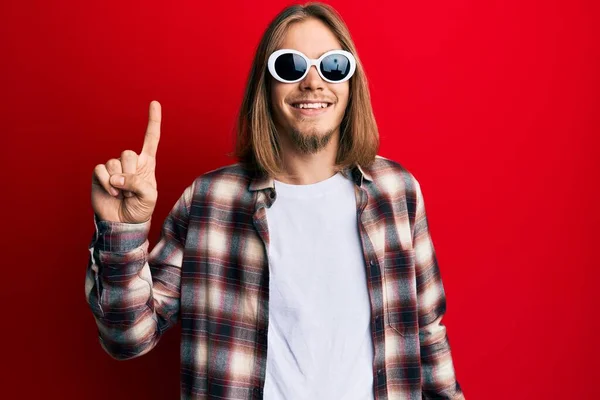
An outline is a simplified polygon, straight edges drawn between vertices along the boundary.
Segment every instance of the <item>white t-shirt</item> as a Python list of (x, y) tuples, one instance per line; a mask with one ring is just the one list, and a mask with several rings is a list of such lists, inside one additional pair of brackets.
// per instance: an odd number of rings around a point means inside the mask
[(361, 400), (373, 398), (373, 350), (370, 329), (370, 302), (368, 294), (365, 265), (358, 229), (355, 190), (351, 180), (339, 173), (328, 179), (311, 185), (292, 185), (274, 181), (277, 198), (272, 207), (266, 210), (270, 238), (269, 251), (270, 286), (267, 363), (264, 396), (266, 400), (327, 399)]

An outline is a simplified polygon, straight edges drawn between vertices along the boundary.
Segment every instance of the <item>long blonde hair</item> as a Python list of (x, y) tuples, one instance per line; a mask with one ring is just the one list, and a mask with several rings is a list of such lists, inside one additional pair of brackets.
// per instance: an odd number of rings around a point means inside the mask
[(350, 91), (348, 104), (340, 126), (340, 141), (336, 158), (336, 166), (339, 170), (356, 165), (367, 166), (373, 162), (379, 147), (379, 135), (372, 108), (367, 80), (364, 71), (348, 29), (341, 17), (332, 7), (321, 3), (309, 3), (305, 5), (295, 5), (287, 7), (274, 18), (265, 31), (258, 46), (247, 82), (245, 93), (238, 117), (235, 156), (248, 167), (257, 172), (274, 176), (282, 172), (281, 153), (277, 138), (277, 132), (272, 116), (270, 97), (271, 78), (267, 71), (267, 58), (281, 44), (289, 26), (294, 23), (300, 22), (310, 18), (318, 19), (328, 26), (337, 38), (343, 49), (352, 53), (356, 59), (356, 70), (350, 81)]

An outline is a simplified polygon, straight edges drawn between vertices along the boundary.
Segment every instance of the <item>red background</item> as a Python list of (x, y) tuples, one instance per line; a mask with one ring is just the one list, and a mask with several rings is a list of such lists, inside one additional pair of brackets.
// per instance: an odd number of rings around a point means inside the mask
[[(599, 101), (598, 2), (570, 0), (524, 1), (434, 0), (426, 2), (332, 1), (349, 26), (368, 75), (382, 143), (380, 154), (399, 161), (421, 181), (448, 300), (447, 325), (458, 378), (468, 399), (597, 399), (598, 369), (598, 264), (593, 249), (598, 246)], [(185, 187), (199, 174), (231, 162), (234, 122), (254, 50), (266, 25), (288, 2), (176, 2), (85, 2), (73, 1), (29, 2), (12, 0), (0, 3), (1, 105), (2, 261), (1, 398), (127, 399), (179, 398), (179, 331), (175, 327), (150, 354), (131, 361), (116, 362), (100, 349), (92, 316), (84, 299), (84, 277), (93, 225), (89, 198), (92, 168), (127, 149), (141, 151), (149, 101), (158, 99), (163, 105), (162, 137), (158, 155), (159, 200), (150, 239), (155, 244), (163, 220)]]

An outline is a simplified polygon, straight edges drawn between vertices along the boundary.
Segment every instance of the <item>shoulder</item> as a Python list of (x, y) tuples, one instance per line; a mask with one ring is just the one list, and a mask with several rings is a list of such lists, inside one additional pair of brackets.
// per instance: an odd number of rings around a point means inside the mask
[(370, 175), (373, 184), (377, 191), (383, 194), (396, 195), (404, 195), (415, 196), (420, 189), (418, 180), (415, 177), (405, 166), (398, 162), (378, 155), (371, 165), (363, 168), (364, 171)]
[(244, 167), (241, 163), (236, 163), (217, 168), (204, 173), (196, 178), (194, 182), (197, 184), (202, 183), (208, 183), (215, 184), (224, 182), (228, 182), (230, 184), (238, 184), (242, 185), (249, 182), (251, 178), (251, 174), (249, 170)]
[(200, 197), (204, 198), (209, 197), (213, 199), (222, 199), (233, 198), (237, 196), (241, 196), (246, 190), (250, 183), (252, 178), (251, 172), (240, 163), (235, 163), (218, 168), (204, 173), (196, 178), (190, 187), (190, 191), (192, 192), (194, 197)]

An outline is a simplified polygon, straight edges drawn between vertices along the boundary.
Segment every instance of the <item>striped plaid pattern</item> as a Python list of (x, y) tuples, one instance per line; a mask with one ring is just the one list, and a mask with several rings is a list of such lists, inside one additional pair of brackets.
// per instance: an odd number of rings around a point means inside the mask
[[(160, 240), (150, 253), (147, 239), (150, 221), (140, 224), (114, 223), (96, 220), (96, 231), (91, 244), (86, 280), (86, 296), (98, 326), (100, 343), (109, 354), (118, 359), (137, 357), (151, 350), (166, 330), (179, 321), (182, 327), (181, 350), (181, 399), (262, 399), (266, 364), (269, 293), (268, 259), (266, 251), (269, 241), (265, 207), (270, 207), (277, 198), (272, 179), (253, 176), (238, 163), (205, 174), (195, 179), (178, 200), (164, 222)], [(430, 234), (421, 189), (415, 177), (399, 164), (378, 156), (372, 166), (347, 169), (344, 174), (355, 182), (358, 224), (363, 249), (371, 307), (371, 329), (374, 348), (373, 370), (375, 399), (465, 399), (455, 375), (446, 329), (441, 320), (446, 310), (445, 294)]]

